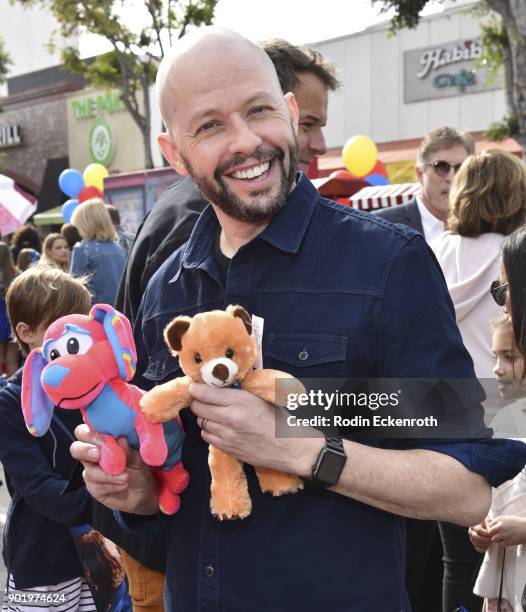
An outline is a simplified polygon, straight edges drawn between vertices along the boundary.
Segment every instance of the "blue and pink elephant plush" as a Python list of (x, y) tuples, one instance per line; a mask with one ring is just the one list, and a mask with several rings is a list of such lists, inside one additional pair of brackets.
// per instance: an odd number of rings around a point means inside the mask
[(130, 323), (127, 318), (106, 304), (96, 304), (88, 315), (68, 315), (53, 322), (46, 331), (42, 348), (34, 349), (27, 359), (23, 371), (22, 394), (22, 406), (25, 423), (30, 433), (42, 437), (49, 429), (55, 406), (65, 409), (80, 409), (85, 423), (104, 438), (99, 464), (106, 473), (114, 475), (123, 473), (126, 463), (125, 452), (116, 439), (124, 436), (130, 445), (138, 450), (145, 463), (152, 466), (159, 488), (159, 507), (165, 514), (173, 514), (179, 509), (181, 493), (188, 485), (188, 474), (181, 461), (181, 452), (184, 435), (179, 419), (153, 424), (141, 412), (139, 403), (144, 391), (129, 383), (135, 372), (137, 356)]

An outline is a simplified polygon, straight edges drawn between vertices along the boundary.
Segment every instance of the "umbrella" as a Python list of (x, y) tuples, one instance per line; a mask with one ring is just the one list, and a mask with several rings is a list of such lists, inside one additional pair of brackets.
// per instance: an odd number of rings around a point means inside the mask
[(12, 179), (4, 175), (0, 175), (0, 231), (2, 235), (13, 233), (35, 212), (36, 206), (34, 199), (20, 190)]

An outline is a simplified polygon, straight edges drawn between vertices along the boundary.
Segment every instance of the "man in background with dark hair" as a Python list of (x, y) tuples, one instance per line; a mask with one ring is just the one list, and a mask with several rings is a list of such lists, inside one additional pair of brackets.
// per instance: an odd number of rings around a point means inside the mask
[[(117, 295), (116, 308), (127, 316), (134, 324), (144, 290), (151, 277), (168, 256), (187, 241), (198, 218), (207, 203), (191, 178), (186, 177), (165, 191), (144, 220), (139, 229), (124, 271)], [(339, 86), (334, 65), (325, 60), (317, 51), (293, 45), (282, 39), (273, 39), (260, 44), (273, 62), (283, 93), (294, 92), (299, 109), (299, 169), (306, 174), (311, 161), (327, 151), (322, 129), (326, 123), (327, 115), (328, 91), (335, 91)]]
[(476, 150), (473, 138), (466, 132), (448, 127), (441, 127), (430, 132), (423, 140), (418, 150), (416, 164), (416, 174), (422, 186), (422, 193), (405, 205), (379, 210), (374, 213), (392, 222), (406, 225), (422, 233), (428, 243), (442, 233), (449, 211), (449, 193), (453, 179), (463, 161)]

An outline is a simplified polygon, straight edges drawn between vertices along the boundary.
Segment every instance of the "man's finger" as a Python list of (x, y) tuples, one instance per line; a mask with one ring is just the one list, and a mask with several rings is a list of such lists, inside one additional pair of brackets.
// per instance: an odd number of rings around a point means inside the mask
[(86, 465), (88, 463), (98, 463), (100, 456), (100, 451), (98, 447), (93, 444), (83, 442), (79, 441), (76, 441), (71, 444), (70, 448), (70, 452), (73, 458), (81, 462)]
[(102, 446), (104, 444), (104, 440), (101, 435), (89, 429), (88, 425), (82, 424), (76, 427), (74, 432), (77, 439), (82, 442), (98, 446)]
[(121, 437), (116, 441), (126, 453), (126, 466), (129, 468), (143, 467), (145, 465), (140, 455), (139, 451), (129, 445), (128, 441), (125, 437)]
[(229, 406), (236, 400), (237, 396), (241, 391), (237, 389), (221, 388), (215, 388), (205, 384), (193, 383), (189, 385), (188, 392), (196, 400), (205, 404), (210, 404), (216, 406)]
[(194, 399), (190, 404), (190, 408), (194, 414), (202, 419), (206, 419), (213, 420), (216, 422), (224, 422), (226, 417), (229, 412), (216, 405), (205, 403)]

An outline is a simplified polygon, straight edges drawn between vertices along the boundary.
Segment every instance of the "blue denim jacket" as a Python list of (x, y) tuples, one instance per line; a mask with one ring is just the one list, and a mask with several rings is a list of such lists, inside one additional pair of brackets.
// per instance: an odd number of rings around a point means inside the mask
[[(395, 378), (474, 378), (473, 366), (456, 326), (453, 307), (440, 268), (421, 234), (322, 198), (303, 175), (285, 206), (260, 235), (238, 250), (231, 262), (225, 287), (222, 283), (212, 249), (218, 222), (211, 206), (202, 213), (188, 243), (167, 260), (150, 281), (139, 312), (135, 332), (142, 384), (150, 385), (182, 374), (177, 359), (169, 354), (163, 340), (163, 328), (175, 315), (189, 315), (237, 303), (264, 320), (263, 353), (265, 367), (283, 370), (301, 378), (370, 377)], [(225, 610), (229, 612), (346, 610), (374, 612), (410, 610), (404, 587), (405, 535), (403, 518), (308, 484), (299, 494), (275, 498), (261, 493), (252, 468), (246, 467), (254, 510), (246, 520), (220, 522), (210, 515), (210, 478), (207, 460), (208, 451), (192, 413), (184, 410), (182, 417), (187, 432), (182, 458), (190, 474), (190, 485), (182, 496), (182, 507), (176, 516), (164, 520), (169, 546), (166, 584), (167, 610), (185, 612)], [(427, 448), (450, 455), (495, 485), (515, 475), (526, 462), (526, 444), (492, 440), (443, 442), (430, 440), (384, 440), (378, 444), (392, 448)], [(156, 528), (154, 519), (124, 518), (139, 529)]]
[(72, 251), (70, 271), (74, 276), (81, 276), (85, 274), (89, 274), (88, 288), (93, 297), (91, 303), (106, 303), (114, 306), (116, 294), (120, 279), (125, 263), (125, 252), (117, 242), (111, 241), (90, 240), (86, 241), (75, 244)]

